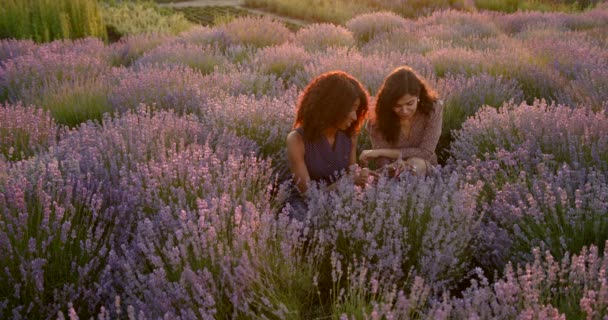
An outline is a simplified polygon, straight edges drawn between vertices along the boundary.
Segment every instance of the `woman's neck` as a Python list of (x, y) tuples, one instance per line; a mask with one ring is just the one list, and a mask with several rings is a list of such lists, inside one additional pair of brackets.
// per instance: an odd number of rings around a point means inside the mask
[(329, 128), (325, 129), (323, 133), (325, 137), (327, 137), (329, 139), (333, 139), (335, 136), (338, 130), (337, 128), (331, 127), (333, 128)]

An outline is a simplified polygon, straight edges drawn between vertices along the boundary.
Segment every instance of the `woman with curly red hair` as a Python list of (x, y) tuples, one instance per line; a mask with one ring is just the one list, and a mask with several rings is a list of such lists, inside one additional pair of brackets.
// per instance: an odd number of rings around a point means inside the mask
[[(305, 210), (305, 204), (301, 195), (306, 192), (311, 181), (328, 183), (328, 189), (332, 189), (339, 174), (343, 172), (356, 163), (356, 143), (359, 130), (366, 116), (368, 109), (368, 95), (360, 82), (340, 70), (323, 74), (312, 80), (307, 86), (300, 97), (297, 108), (297, 113), (292, 132), (287, 136), (287, 150), (288, 160), (296, 190), (289, 201), (292, 207), (297, 207), (295, 217), (300, 220), (304, 220)], [(369, 171), (365, 169), (360, 171), (355, 180), (357, 184), (365, 184)]]
[(442, 103), (438, 99), (437, 93), (413, 70), (408, 67), (401, 67), (394, 70), (384, 81), (377, 95), (374, 117), (367, 123), (373, 150), (363, 150), (359, 159), (363, 163), (375, 158), (377, 167), (382, 167), (390, 163), (392, 169), (407, 168), (418, 174), (425, 175), (429, 173), (433, 166), (437, 164), (437, 157), (435, 151), (441, 133), (443, 109)]

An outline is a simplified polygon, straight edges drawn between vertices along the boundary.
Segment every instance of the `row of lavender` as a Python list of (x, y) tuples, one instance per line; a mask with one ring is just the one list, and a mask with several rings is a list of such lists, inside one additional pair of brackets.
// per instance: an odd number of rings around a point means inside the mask
[[(84, 316), (146, 318), (353, 318), (587, 317), (600, 319), (608, 314), (608, 257), (603, 253), (608, 232), (608, 119), (606, 31), (608, 12), (601, 8), (578, 15), (521, 13), (512, 15), (470, 14), (447, 11), (411, 22), (387, 13), (356, 17), (344, 27), (315, 24), (294, 34), (273, 21), (244, 18), (213, 29), (198, 28), (176, 37), (153, 35), (134, 36), (108, 46), (94, 39), (36, 45), (23, 40), (0, 42), (0, 96), (7, 101), (0, 110), (0, 267), (0, 318), (44, 318)], [(345, 177), (335, 194), (312, 188), (311, 220), (304, 225), (290, 224), (280, 204), (287, 187), (276, 184), (286, 171), (283, 153), (284, 138), (289, 130), (299, 89), (316, 74), (338, 68), (354, 74), (374, 93), (389, 70), (403, 64), (411, 65), (431, 80), (447, 103), (441, 150), (452, 156), (435, 177), (382, 180), (361, 190)], [(550, 99), (569, 106), (549, 104), (534, 98)], [(449, 129), (461, 128), (453, 142)], [(369, 144), (363, 132), (360, 147)]]

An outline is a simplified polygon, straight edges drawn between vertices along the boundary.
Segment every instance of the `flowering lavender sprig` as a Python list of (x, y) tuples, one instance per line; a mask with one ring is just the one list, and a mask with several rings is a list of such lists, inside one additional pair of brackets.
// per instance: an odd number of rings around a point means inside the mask
[(102, 298), (99, 291), (101, 274), (106, 262), (114, 222), (113, 215), (103, 205), (103, 201), (98, 188), (80, 173), (71, 171), (69, 166), (47, 155), (16, 163), (10, 167), (4, 179), (0, 179), (0, 261), (4, 271), (0, 274), (0, 317), (29, 318), (49, 318), (56, 314), (66, 301), (74, 301), (84, 314), (92, 313)]
[(605, 151), (608, 147), (608, 136), (604, 135), (608, 127), (608, 117), (602, 113), (594, 113), (587, 108), (579, 108), (573, 109), (566, 106), (550, 104), (544, 101), (535, 101), (534, 105), (520, 104), (505, 104), (501, 109), (485, 108), (463, 124), (463, 129), (456, 134), (456, 139), (451, 147), (451, 153), (454, 158), (472, 163), (476, 158), (484, 160), (495, 160), (507, 159), (505, 153), (519, 156), (522, 161), (535, 164), (549, 160), (547, 164), (557, 168), (565, 163), (574, 168), (589, 167), (605, 170), (608, 165), (608, 155)]
[[(400, 284), (411, 271), (428, 280), (430, 285), (435, 288), (452, 285), (463, 275), (471, 260), (472, 254), (470, 246), (473, 230), (479, 221), (476, 199), (482, 184), (472, 185), (464, 184), (456, 173), (444, 177), (438, 176), (427, 178), (411, 176), (398, 181), (381, 178), (375, 185), (360, 189), (347, 178), (340, 180), (337, 193), (323, 191), (323, 187), (310, 189), (307, 216), (311, 223), (309, 232), (314, 244), (312, 255), (325, 255), (335, 249), (347, 263), (354, 258), (360, 259), (367, 257), (367, 265), (371, 272), (385, 278), (391, 276)], [(320, 271), (325, 277), (328, 271)]]
[(143, 65), (156, 65), (179, 66), (188, 66), (204, 74), (208, 74), (216, 69), (222, 69), (228, 60), (219, 52), (219, 49), (209, 45), (204, 47), (200, 45), (176, 42), (167, 42), (143, 54), (142, 57), (135, 61), (135, 65), (139, 67)]
[(0, 154), (6, 159), (11, 161), (25, 159), (56, 144), (57, 139), (58, 127), (48, 112), (34, 106), (24, 106), (20, 101), (16, 104), (12, 104), (0, 105)]
[(151, 66), (142, 66), (138, 68), (113, 68), (112, 77), (118, 84), (111, 87), (108, 97), (113, 109), (120, 112), (137, 109), (140, 104), (148, 105), (159, 110), (172, 110), (178, 113), (198, 113), (204, 108), (206, 96), (204, 87), (202, 85), (203, 75), (190, 67), (180, 66)]
[(604, 249), (603, 255), (596, 245), (582, 248), (578, 254), (566, 254), (561, 260), (554, 257), (550, 252), (535, 248), (531, 251), (534, 261), (514, 267), (511, 263), (507, 264), (502, 278), (491, 284), (483, 274), (479, 274), (480, 280), (472, 280), (471, 287), (464, 291), (461, 298), (445, 294), (441, 301), (437, 301), (425, 316), (434, 319), (458, 319), (474, 317), (486, 318), (561, 319), (571, 318), (602, 319), (608, 314), (608, 272), (608, 252)]
[(109, 64), (105, 60), (93, 55), (82, 54), (77, 50), (69, 50), (65, 52), (58, 52), (50, 46), (40, 48), (29, 54), (23, 55), (7, 61), (0, 65), (0, 99), (7, 99), (14, 102), (21, 100), (27, 103), (33, 102), (35, 98), (43, 94), (50, 88), (56, 88), (67, 83), (72, 83), (98, 77), (109, 71)]

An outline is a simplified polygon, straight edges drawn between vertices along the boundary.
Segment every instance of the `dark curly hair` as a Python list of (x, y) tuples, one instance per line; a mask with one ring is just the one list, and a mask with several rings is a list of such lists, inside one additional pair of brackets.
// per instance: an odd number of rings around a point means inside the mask
[(430, 114), (434, 109), (435, 102), (438, 100), (438, 95), (412, 68), (405, 66), (396, 69), (387, 76), (378, 92), (375, 110), (375, 121), (377, 127), (384, 139), (390, 143), (395, 143), (398, 139), (400, 131), (400, 125), (399, 120), (393, 109), (400, 98), (407, 94), (415, 96), (419, 98), (418, 104), (416, 112), (421, 112), (425, 114)]
[(356, 100), (359, 99), (360, 104), (356, 112), (357, 118), (345, 132), (350, 136), (356, 134), (359, 130), (367, 114), (368, 108), (368, 94), (359, 81), (343, 71), (332, 71), (320, 75), (311, 81), (304, 90), (300, 97), (297, 108), (297, 113), (293, 128), (302, 127), (304, 132), (304, 139), (308, 141), (313, 141), (319, 138), (324, 130), (337, 125), (347, 117)]

